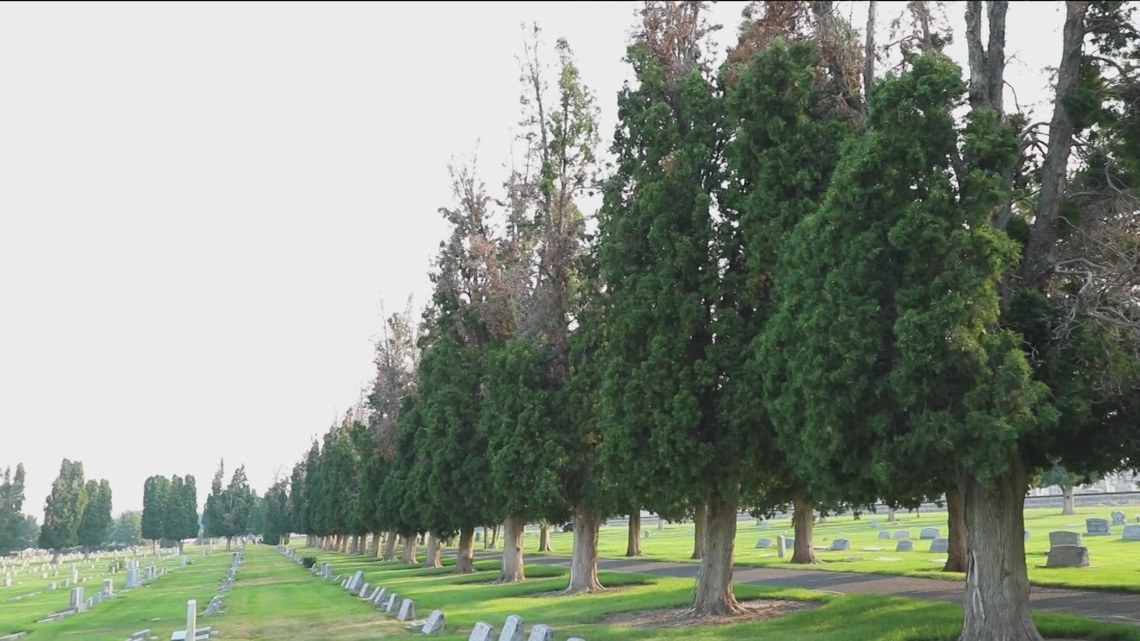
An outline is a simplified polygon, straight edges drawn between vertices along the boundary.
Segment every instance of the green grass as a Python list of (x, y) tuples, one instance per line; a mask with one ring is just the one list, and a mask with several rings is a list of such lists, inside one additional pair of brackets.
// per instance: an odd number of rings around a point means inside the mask
[[(946, 513), (927, 513), (919, 515), (898, 513), (896, 523), (887, 523), (884, 515), (865, 515), (858, 521), (849, 516), (833, 517), (814, 527), (815, 546), (828, 546), (836, 538), (848, 538), (852, 549), (846, 552), (817, 551), (823, 564), (816, 566), (792, 566), (788, 559), (777, 559), (775, 548), (755, 549), (757, 539), (793, 534), (790, 519), (772, 519), (767, 530), (761, 530), (753, 521), (741, 522), (736, 536), (736, 560), (739, 565), (914, 576), (963, 581), (964, 574), (940, 572), (947, 555), (928, 552), (930, 541), (917, 540), (922, 527), (936, 527), (943, 537), (947, 535)], [(1140, 592), (1140, 542), (1122, 542), (1119, 525), (1109, 537), (1083, 537), (1090, 552), (1091, 568), (1045, 568), (1049, 531), (1064, 530), (1085, 533), (1085, 518), (1105, 518), (1111, 522), (1110, 513), (1115, 510), (1123, 511), (1133, 523), (1140, 507), (1114, 508), (1077, 508), (1075, 516), (1060, 516), (1058, 507), (1026, 510), (1026, 528), (1032, 536), (1026, 545), (1030, 582), (1042, 586)], [(660, 531), (655, 524), (642, 527), (651, 537), (641, 541), (644, 560), (689, 562), (693, 544), (691, 524), (668, 524)], [(627, 529), (623, 527), (603, 527), (599, 537), (599, 555), (604, 558), (625, 558)], [(896, 540), (880, 540), (870, 524), (873, 518), (878, 519), (880, 528), (892, 531), (904, 529), (910, 530), (915, 552), (895, 553)], [(553, 554), (569, 555), (572, 549), (572, 534), (559, 533), (552, 536)], [(528, 531), (527, 552), (537, 550), (537, 535)], [(882, 546), (882, 551), (866, 550)]]
[[(306, 553), (333, 564), (334, 574), (348, 575), (360, 568), (370, 584), (384, 586), (416, 601), (418, 618), (425, 618), (434, 609), (443, 609), (447, 618), (446, 641), (463, 641), (477, 621), (487, 621), (499, 630), (508, 614), (521, 614), (529, 627), (539, 622), (552, 626), (559, 641), (579, 635), (588, 641), (666, 639), (691, 641), (736, 639), (830, 641), (884, 640), (889, 641), (951, 641), (957, 637), (962, 612), (959, 605), (860, 595), (844, 596), (750, 585), (736, 587), (740, 599), (767, 598), (814, 601), (818, 607), (766, 622), (656, 628), (609, 625), (603, 621), (612, 614), (681, 607), (691, 602), (692, 580), (602, 572), (602, 582), (614, 589), (598, 594), (567, 597), (551, 595), (566, 585), (566, 569), (544, 566), (527, 567), (527, 582), (503, 586), (491, 583), (497, 577), (498, 561), (479, 560), (476, 575), (454, 576), (451, 567), (429, 570), (357, 556), (306, 549)], [(320, 639), (330, 641), (361, 641), (378, 638), (415, 638), (406, 626), (343, 590), (337, 583), (320, 579), (267, 546), (250, 546), (221, 616), (198, 619), (198, 626), (215, 625), (226, 640)], [(29, 641), (67, 640), (120, 641), (135, 631), (148, 628), (162, 641), (184, 625), (186, 599), (196, 598), (201, 612), (218, 589), (231, 557), (220, 551), (201, 559), (191, 550), (194, 565), (179, 568), (145, 588), (127, 592), (84, 613), (54, 624), (29, 623), (61, 608), (59, 601), (40, 601), (37, 612), (32, 599), (4, 603), (0, 615), (4, 628), (30, 630)], [(1035, 616), (1046, 637), (1128, 641), (1140, 641), (1140, 627), (1106, 624), (1060, 615), (1042, 614)], [(66, 607), (66, 593), (52, 593)]]

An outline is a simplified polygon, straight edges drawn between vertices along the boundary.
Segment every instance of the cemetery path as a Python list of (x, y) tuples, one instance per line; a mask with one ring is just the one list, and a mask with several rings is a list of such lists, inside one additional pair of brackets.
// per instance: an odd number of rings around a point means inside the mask
[[(965, 582), (902, 576), (811, 570), (796, 570), (735, 566), (733, 580), (736, 584), (759, 584), (780, 587), (808, 589), (843, 594), (869, 594), (961, 603)], [(1140, 594), (1038, 587), (1033, 586), (1030, 597), (1034, 610), (1069, 614), (1107, 622), (1140, 625)], [(700, 566), (695, 563), (664, 562), (640, 559), (598, 559), (599, 570), (696, 579)], [(526, 563), (569, 567), (571, 558), (527, 554)]]

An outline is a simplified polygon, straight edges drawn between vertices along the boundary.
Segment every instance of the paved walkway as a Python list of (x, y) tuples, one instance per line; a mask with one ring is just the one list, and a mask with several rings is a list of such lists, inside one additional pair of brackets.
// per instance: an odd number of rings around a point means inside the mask
[[(759, 584), (778, 587), (801, 588), (843, 594), (870, 594), (961, 603), (965, 582), (914, 577), (811, 570), (792, 570), (735, 566), (733, 580), (737, 584)], [(1062, 613), (1108, 622), (1140, 625), (1140, 594), (1032, 587), (1030, 598), (1034, 610)], [(598, 564), (600, 570), (696, 579), (700, 565), (694, 563), (663, 562), (638, 559), (599, 559)], [(527, 554), (526, 563), (569, 567), (571, 558)]]

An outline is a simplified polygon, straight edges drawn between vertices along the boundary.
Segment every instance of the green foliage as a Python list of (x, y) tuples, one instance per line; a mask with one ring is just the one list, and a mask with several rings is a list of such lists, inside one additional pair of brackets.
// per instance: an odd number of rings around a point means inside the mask
[(85, 488), (87, 499), (77, 534), (77, 543), (88, 550), (104, 545), (108, 540), (113, 522), (112, 511), (112, 493), (108, 481), (104, 480), (99, 481), (91, 480), (87, 481)]
[[(163, 504), (162, 539), (177, 541), (197, 537), (199, 528), (198, 520), (196, 482), (193, 476), (180, 477), (176, 475), (171, 478)], [(144, 511), (146, 503), (145, 492), (144, 488)]]
[(317, 557), (313, 556), (304, 556), (302, 559), (302, 566), (306, 569), (311, 569), (317, 562)]
[(638, 87), (624, 87), (619, 96), (619, 122), (612, 149), (617, 158), (616, 172), (606, 184), (599, 222), (598, 265), (606, 287), (604, 372), (599, 392), (604, 435), (601, 455), (608, 475), (626, 495), (621, 502), (633, 505), (640, 500), (660, 511), (672, 511), (687, 502), (702, 501), (715, 488), (734, 495), (732, 459), (720, 460), (732, 438), (714, 411), (720, 375), (713, 351), (713, 305), (718, 293), (718, 261), (714, 254), (715, 228), (712, 213), (712, 191), (721, 179), (718, 160), (722, 103), (714, 86), (696, 67), (673, 82), (646, 45), (638, 44), (628, 50)]
[(40, 531), (38, 547), (58, 551), (79, 545), (78, 532), (88, 500), (85, 485), (82, 462), (77, 461), (73, 462), (66, 458), (62, 461), (59, 474), (53, 482), (51, 492), (46, 499), (44, 518)]
[(4, 469), (3, 473), (0, 477), (0, 556), (4, 556), (11, 551), (20, 549), (20, 531), (24, 522), (24, 516), (22, 512), (23, 503), (25, 498), (25, 471), (22, 463), (17, 465), (14, 474), (10, 467)]
[(126, 546), (136, 546), (141, 544), (144, 538), (141, 533), (142, 515), (142, 511), (125, 511), (115, 518), (111, 531), (110, 538), (110, 542), (114, 544)]
[(288, 493), (286, 479), (280, 479), (268, 489), (261, 502), (263, 510), (263, 515), (260, 529), (253, 530), (262, 534), (263, 542), (269, 545), (277, 545), (283, 535), (290, 533), (290, 525), (288, 517), (287, 506)]
[(305, 493), (306, 481), (306, 461), (300, 461), (293, 466), (288, 488), (287, 517), (292, 532), (310, 533), (310, 527), (307, 516), (307, 497)]
[(141, 532), (144, 539), (155, 541), (162, 539), (166, 533), (165, 521), (171, 484), (171, 480), (161, 475), (155, 475), (148, 478), (144, 483), (143, 507), (141, 525)]
[(203, 517), (203, 529), (206, 537), (223, 537), (228, 539), (251, 532), (250, 521), (256, 507), (258, 498), (255, 492), (250, 488), (243, 465), (236, 468), (228, 484), (224, 488), (221, 483), (224, 476), (224, 462), (220, 462), (211, 487), (211, 493), (207, 499)]

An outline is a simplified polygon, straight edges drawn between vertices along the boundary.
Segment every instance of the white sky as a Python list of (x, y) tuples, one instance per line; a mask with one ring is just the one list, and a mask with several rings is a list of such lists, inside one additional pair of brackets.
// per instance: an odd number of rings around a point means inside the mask
[[(117, 511), (139, 508), (147, 475), (194, 474), (202, 502), (220, 457), (230, 471), (242, 461), (259, 492), (303, 455), (311, 437), (324, 432), (372, 375), (372, 346), (381, 322), (380, 305), (397, 312), (411, 294), (419, 305), (430, 295), (426, 271), (445, 230), (436, 208), (451, 204), (446, 164), (479, 148), (481, 173), (492, 188), (502, 183), (511, 129), (518, 120), (520, 22), (539, 21), (549, 42), (567, 36), (603, 111), (603, 140), (607, 146), (615, 118), (615, 96), (628, 70), (622, 59), (638, 2), (400, 3), (11, 3), (0, 4), (0, 427), (0, 467), (24, 462), (29, 476), (25, 511), (42, 520), (42, 504), (64, 456), (83, 461), (87, 476), (111, 481)], [(1023, 105), (1041, 100), (1047, 77), (1038, 70), (1058, 63), (1061, 3), (1012, 3), (1008, 51), (1021, 57), (1007, 71)], [(721, 2), (713, 9), (722, 47), (732, 41), (743, 2)], [(963, 3), (948, 3), (958, 41), (951, 50), (961, 62)], [(879, 3), (881, 24), (901, 10), (903, 3)], [(865, 3), (856, 3), (851, 13), (860, 29), (865, 22)]]

